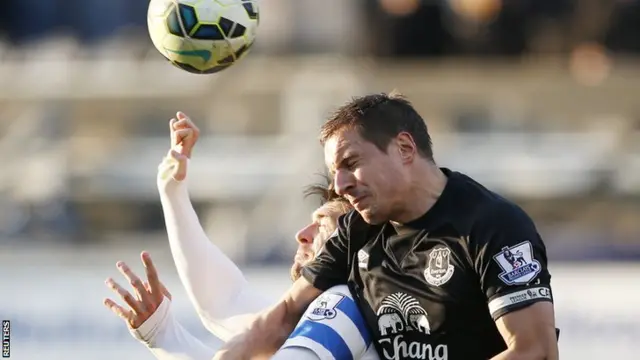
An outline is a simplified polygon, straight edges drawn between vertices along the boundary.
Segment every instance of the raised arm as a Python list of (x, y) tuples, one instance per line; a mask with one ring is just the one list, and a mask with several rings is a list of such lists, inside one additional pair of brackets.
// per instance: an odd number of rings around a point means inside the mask
[(171, 250), (178, 274), (193, 305), (206, 328), (224, 341), (245, 327), (255, 314), (269, 305), (264, 297), (252, 289), (237, 266), (216, 246), (209, 240), (201, 225), (189, 198), (186, 176), (188, 161), (193, 146), (198, 137), (198, 130), (184, 114), (178, 113), (178, 119), (171, 121), (172, 149), (159, 167), (158, 180), (158, 187)]

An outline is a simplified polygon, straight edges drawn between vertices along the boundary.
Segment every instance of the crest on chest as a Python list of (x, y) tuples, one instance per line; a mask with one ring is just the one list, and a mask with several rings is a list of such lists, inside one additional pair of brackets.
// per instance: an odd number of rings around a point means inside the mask
[(425, 281), (434, 286), (441, 286), (450, 280), (453, 275), (455, 269), (450, 260), (451, 255), (451, 251), (448, 247), (442, 246), (437, 246), (429, 252), (427, 260), (427, 266), (424, 272)]

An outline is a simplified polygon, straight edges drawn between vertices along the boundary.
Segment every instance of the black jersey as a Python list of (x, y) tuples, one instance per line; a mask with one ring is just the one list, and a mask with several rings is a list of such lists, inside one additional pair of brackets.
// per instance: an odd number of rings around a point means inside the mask
[(341, 217), (337, 231), (327, 242), (315, 260), (302, 270), (302, 275), (318, 289), (325, 290), (335, 285), (347, 283), (357, 299), (381, 359), (474, 360), (485, 360), (507, 349), (494, 321), (507, 313), (541, 301), (552, 301), (545, 246), (529, 216), (516, 205), (490, 191), (463, 174), (442, 169), (448, 177), (444, 191), (430, 210), (417, 220), (401, 225), (390, 223), (375, 226), (367, 224), (357, 212), (353, 211)]

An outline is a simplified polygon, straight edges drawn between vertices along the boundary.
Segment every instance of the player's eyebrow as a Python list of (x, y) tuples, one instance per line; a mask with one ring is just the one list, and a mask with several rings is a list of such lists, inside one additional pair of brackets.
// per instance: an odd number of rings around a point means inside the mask
[(335, 170), (332, 171), (333, 175), (338, 169), (344, 168), (346, 167), (348, 163), (353, 162), (358, 156), (357, 154), (351, 153), (345, 153), (344, 156), (338, 159), (335, 164)]
[(322, 211), (322, 209), (317, 209), (319, 210), (314, 211), (311, 216), (312, 222), (320, 222), (325, 216), (325, 215)]
[(327, 215), (322, 212), (315, 212), (312, 216), (312, 221), (319, 224)]

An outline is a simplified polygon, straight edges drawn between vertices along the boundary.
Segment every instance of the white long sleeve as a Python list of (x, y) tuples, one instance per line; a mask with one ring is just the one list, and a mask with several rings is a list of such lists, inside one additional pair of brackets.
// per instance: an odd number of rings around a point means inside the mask
[(205, 345), (186, 330), (182, 326), (173, 316), (171, 312), (171, 302), (168, 298), (164, 298), (163, 302), (153, 314), (138, 328), (130, 331), (133, 336), (148, 347), (154, 356), (159, 360), (209, 360), (215, 355), (215, 350)]
[(254, 314), (270, 305), (269, 301), (261, 294), (251, 288), (239, 269), (222, 251), (209, 240), (200, 223), (189, 197), (186, 180), (181, 182), (170, 179), (163, 180), (159, 178), (158, 185), (171, 251), (181, 281), (204, 326), (223, 341), (227, 340), (233, 335), (245, 327), (252, 318)]

